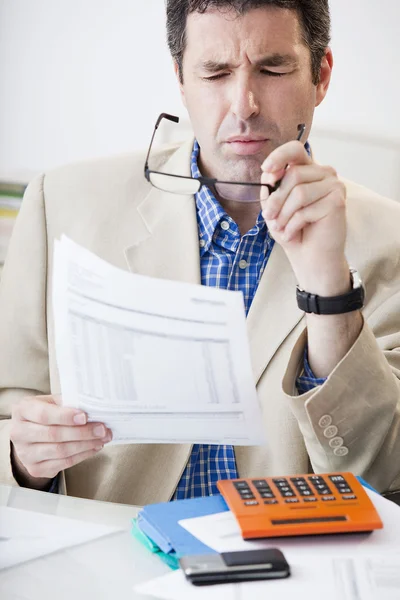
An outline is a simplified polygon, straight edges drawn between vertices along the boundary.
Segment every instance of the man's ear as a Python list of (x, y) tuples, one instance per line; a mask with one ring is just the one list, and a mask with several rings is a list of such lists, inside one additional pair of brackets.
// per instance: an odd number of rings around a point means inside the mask
[(177, 79), (179, 87), (180, 93), (184, 106), (186, 107), (186, 103), (184, 89), (183, 83), (181, 80), (179, 67), (177, 62), (175, 60), (174, 65), (174, 67), (175, 75)]
[(333, 66), (333, 55), (331, 49), (328, 47), (321, 62), (320, 74), (320, 78), (319, 82), (316, 87), (316, 102), (315, 106), (318, 106), (322, 102), (326, 95), (330, 84)]

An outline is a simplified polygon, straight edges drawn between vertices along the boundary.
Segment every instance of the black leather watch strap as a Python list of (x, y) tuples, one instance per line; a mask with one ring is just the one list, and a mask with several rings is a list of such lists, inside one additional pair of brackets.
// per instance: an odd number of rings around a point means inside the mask
[(309, 293), (297, 287), (296, 297), (299, 308), (307, 313), (312, 313), (324, 315), (342, 314), (359, 310), (363, 307), (365, 295), (363, 285), (356, 288), (345, 294), (333, 297), (324, 297)]

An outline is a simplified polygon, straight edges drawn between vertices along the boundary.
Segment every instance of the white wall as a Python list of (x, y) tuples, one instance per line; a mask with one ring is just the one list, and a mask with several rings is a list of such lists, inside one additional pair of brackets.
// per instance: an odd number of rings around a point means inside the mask
[[(164, 0), (0, 0), (0, 175), (22, 172), (34, 172), (77, 159), (121, 152), (147, 146), (157, 113), (165, 111), (185, 116), (177, 90), (165, 40)], [(316, 112), (313, 145), (317, 160), (333, 164), (343, 175), (354, 178), (388, 195), (400, 197), (400, 70), (397, 48), (400, 17), (400, 0), (331, 0), (335, 70), (329, 97)]]

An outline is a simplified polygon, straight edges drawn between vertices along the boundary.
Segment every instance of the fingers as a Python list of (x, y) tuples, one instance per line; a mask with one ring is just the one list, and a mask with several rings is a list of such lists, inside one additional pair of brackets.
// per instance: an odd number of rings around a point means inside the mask
[(284, 242), (290, 242), (306, 225), (314, 223), (323, 219), (331, 213), (333, 208), (345, 208), (344, 200), (341, 204), (339, 197), (335, 192), (332, 192), (320, 200), (309, 205), (304, 208), (297, 210), (289, 220), (284, 230), (283, 239)]
[(41, 396), (43, 397), (29, 398), (21, 401), (13, 410), (13, 416), (21, 420), (37, 423), (44, 425), (63, 425), (67, 426), (80, 425), (84, 425), (87, 421), (87, 415), (81, 410), (69, 407), (65, 407), (56, 405), (52, 396)]
[(31, 476), (37, 478), (49, 478), (51, 479), (58, 475), (61, 471), (72, 467), (87, 459), (91, 458), (97, 454), (98, 450), (93, 449), (91, 450), (84, 451), (62, 459), (48, 460), (30, 465), (27, 469)]
[(111, 440), (111, 431), (106, 428), (104, 424), (100, 423), (89, 423), (84, 426), (69, 427), (52, 425), (49, 426), (30, 422), (21, 422), (14, 425), (13, 430), (13, 439), (14, 443), (20, 441), (24, 443), (59, 443), (71, 441), (81, 441), (97, 439), (101, 439), (105, 442)]
[(306, 183), (298, 185), (292, 190), (286, 199), (276, 218), (269, 222), (269, 227), (274, 231), (280, 231), (284, 230), (289, 221), (296, 212), (318, 201), (328, 195), (331, 191), (335, 189), (337, 182), (333, 177), (312, 183)]
[(292, 141), (282, 145), (277, 148), (272, 152), (270, 154), (264, 162), (262, 166), (262, 171), (266, 171), (271, 173), (285, 169), (286, 165), (291, 165), (298, 164), (305, 165), (312, 164), (312, 160), (305, 149), (304, 145), (300, 142), (296, 141)]
[[(25, 446), (23, 450), (19, 454), (19, 458), (24, 462), (32, 465), (46, 461), (57, 460), (63, 460), (75, 455), (92, 450), (99, 451), (104, 447), (104, 443), (100, 440), (87, 440), (89, 441), (65, 442), (55, 444), (37, 443)], [(25, 454), (29, 447), (29, 456), (25, 455)]]
[(13, 408), (12, 414), (10, 438), (17, 457), (21, 464), (33, 478), (52, 478), (60, 471), (76, 464), (83, 460), (92, 456), (102, 449), (104, 445), (112, 440), (112, 432), (102, 423), (88, 423), (86, 414), (79, 410), (68, 407), (59, 406), (56, 400), (52, 395), (25, 399)]
[[(261, 202), (265, 220), (273, 220), (277, 219), (283, 207), (286, 203), (289, 197), (295, 190), (298, 195), (296, 199), (300, 206), (306, 203), (310, 195), (310, 190), (309, 186), (304, 184), (314, 184), (328, 178), (332, 180), (337, 174), (329, 167), (323, 167), (313, 164), (312, 165), (296, 166), (287, 169), (280, 186), (268, 199)], [(263, 182), (263, 176), (268, 177), (268, 174), (264, 173), (260, 181)]]

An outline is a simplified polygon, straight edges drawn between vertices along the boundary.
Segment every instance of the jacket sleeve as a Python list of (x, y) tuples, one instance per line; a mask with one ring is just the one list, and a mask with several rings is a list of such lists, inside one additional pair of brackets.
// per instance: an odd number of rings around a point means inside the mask
[(0, 483), (12, 485), (16, 485), (10, 462), (10, 421), (12, 406), (24, 397), (50, 393), (47, 335), (46, 316), (47, 244), (43, 188), (44, 176), (38, 176), (27, 188), (12, 236), (0, 284)]
[(293, 350), (283, 382), (283, 388), (303, 435), (314, 472), (349, 471), (361, 476), (374, 487), (381, 492), (400, 488), (400, 289), (393, 289), (388, 293), (388, 287), (375, 304), (376, 308), (365, 321), (361, 333), (353, 346), (332, 372), (323, 385), (300, 396), (296, 394), (295, 383), (297, 374), (302, 367), (304, 347), (306, 343), (306, 331), (299, 339)]

